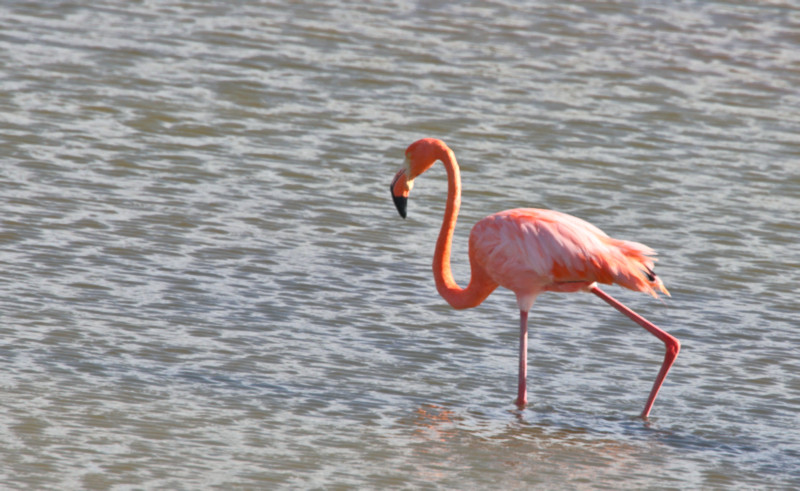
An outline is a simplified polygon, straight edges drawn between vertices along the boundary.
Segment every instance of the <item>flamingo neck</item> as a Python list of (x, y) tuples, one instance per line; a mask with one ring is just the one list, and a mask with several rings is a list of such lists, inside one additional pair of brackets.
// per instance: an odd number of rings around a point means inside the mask
[(440, 157), (447, 171), (448, 187), (446, 206), (443, 221), (437, 241), (433, 261), (433, 272), (438, 292), (451, 306), (457, 309), (470, 308), (478, 305), (497, 287), (481, 275), (476, 265), (472, 264), (472, 271), (469, 286), (465, 289), (459, 287), (452, 275), (450, 259), (454, 232), (461, 201), (461, 190), (460, 171), (454, 155), (450, 149), (446, 149), (445, 153)]

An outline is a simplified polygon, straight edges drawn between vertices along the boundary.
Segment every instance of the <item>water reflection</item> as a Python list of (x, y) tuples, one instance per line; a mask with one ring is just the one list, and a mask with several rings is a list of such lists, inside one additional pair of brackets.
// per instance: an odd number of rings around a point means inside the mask
[[(491, 414), (465, 413), (438, 405), (426, 404), (418, 408), (408, 422), (411, 429), (415, 460), (430, 463), (422, 467), (418, 478), (424, 481), (447, 484), (453, 472), (480, 473), (480, 481), (493, 486), (518, 488), (530, 485), (552, 485), (554, 479), (567, 479), (593, 488), (618, 485), (618, 474), (626, 475), (626, 486), (647, 486), (648, 479), (659, 478), (672, 479), (667, 463), (680, 451), (668, 443), (669, 431), (650, 429), (650, 424), (638, 418), (623, 419), (613, 418), (592, 419), (584, 426), (548, 420), (548, 415), (558, 417), (550, 413), (510, 410)], [(502, 417), (506, 423), (499, 424), (496, 417)], [(470, 462), (472, 467), (466, 469), (463, 462)]]

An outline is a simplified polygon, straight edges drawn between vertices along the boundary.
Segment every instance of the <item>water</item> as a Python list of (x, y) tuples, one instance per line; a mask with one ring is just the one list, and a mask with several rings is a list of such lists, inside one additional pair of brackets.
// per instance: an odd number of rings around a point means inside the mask
[[(397, 3), (108, 2), (4, 2), (0, 8), (0, 340), (0, 479), (8, 489), (541, 488), (800, 488), (800, 356), (797, 302), (800, 169), (800, 8), (784, 2), (596, 3)], [(588, 219), (615, 237), (643, 241), (660, 252), (658, 270), (674, 297), (661, 301), (609, 286), (608, 291), (683, 341), (683, 349), (646, 423), (637, 418), (662, 358), (662, 344), (591, 295), (540, 296), (531, 314), (530, 407), (515, 410), (517, 311), (512, 293), (499, 290), (475, 310), (453, 311), (436, 294), (429, 266), (443, 207), (444, 171), (437, 166), (416, 184), (405, 222), (395, 210), (387, 190), (407, 144), (425, 135), (443, 138), (462, 164), (464, 200), (452, 256), (457, 280), (467, 282), (466, 237), (470, 225), (489, 213), (518, 206), (550, 207)]]

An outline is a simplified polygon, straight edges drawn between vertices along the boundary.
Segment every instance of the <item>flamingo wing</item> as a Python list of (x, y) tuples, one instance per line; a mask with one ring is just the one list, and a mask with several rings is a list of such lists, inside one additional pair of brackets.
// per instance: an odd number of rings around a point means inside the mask
[(574, 216), (550, 210), (534, 209), (513, 209), (488, 216), (474, 226), (470, 235), (470, 254), (497, 283), (523, 296), (530, 297), (530, 303), (543, 290), (574, 291), (595, 282), (607, 284), (616, 283), (624, 287), (657, 296), (656, 289), (668, 295), (661, 280), (652, 272), (655, 252), (644, 244), (610, 238), (597, 227)]

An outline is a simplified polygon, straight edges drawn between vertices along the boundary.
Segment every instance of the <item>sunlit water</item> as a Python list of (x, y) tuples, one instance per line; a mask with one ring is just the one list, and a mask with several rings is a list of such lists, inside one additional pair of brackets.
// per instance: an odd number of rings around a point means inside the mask
[[(0, 7), (0, 386), (0, 482), (13, 489), (387, 488), (800, 488), (800, 319), (797, 306), (800, 172), (800, 8), (787, 2), (563, 3), (478, 2), (312, 3), (106, 1), (69, 3), (4, 2)], [(461, 162), (465, 195), (452, 258), (458, 282), (467, 283), (466, 237), (471, 224), (491, 212), (521, 206), (550, 207), (588, 219), (613, 236), (645, 242), (660, 252), (658, 270), (673, 296), (662, 301), (609, 286), (608, 291), (683, 341), (683, 349), (646, 423), (637, 418), (662, 359), (662, 343), (592, 296), (546, 294), (531, 312), (530, 407), (515, 410), (517, 315), (513, 293), (499, 290), (478, 308), (455, 312), (436, 294), (429, 266), (447, 189), (439, 166), (417, 182), (405, 222), (397, 215), (387, 189), (408, 144), (425, 135), (447, 140)]]

